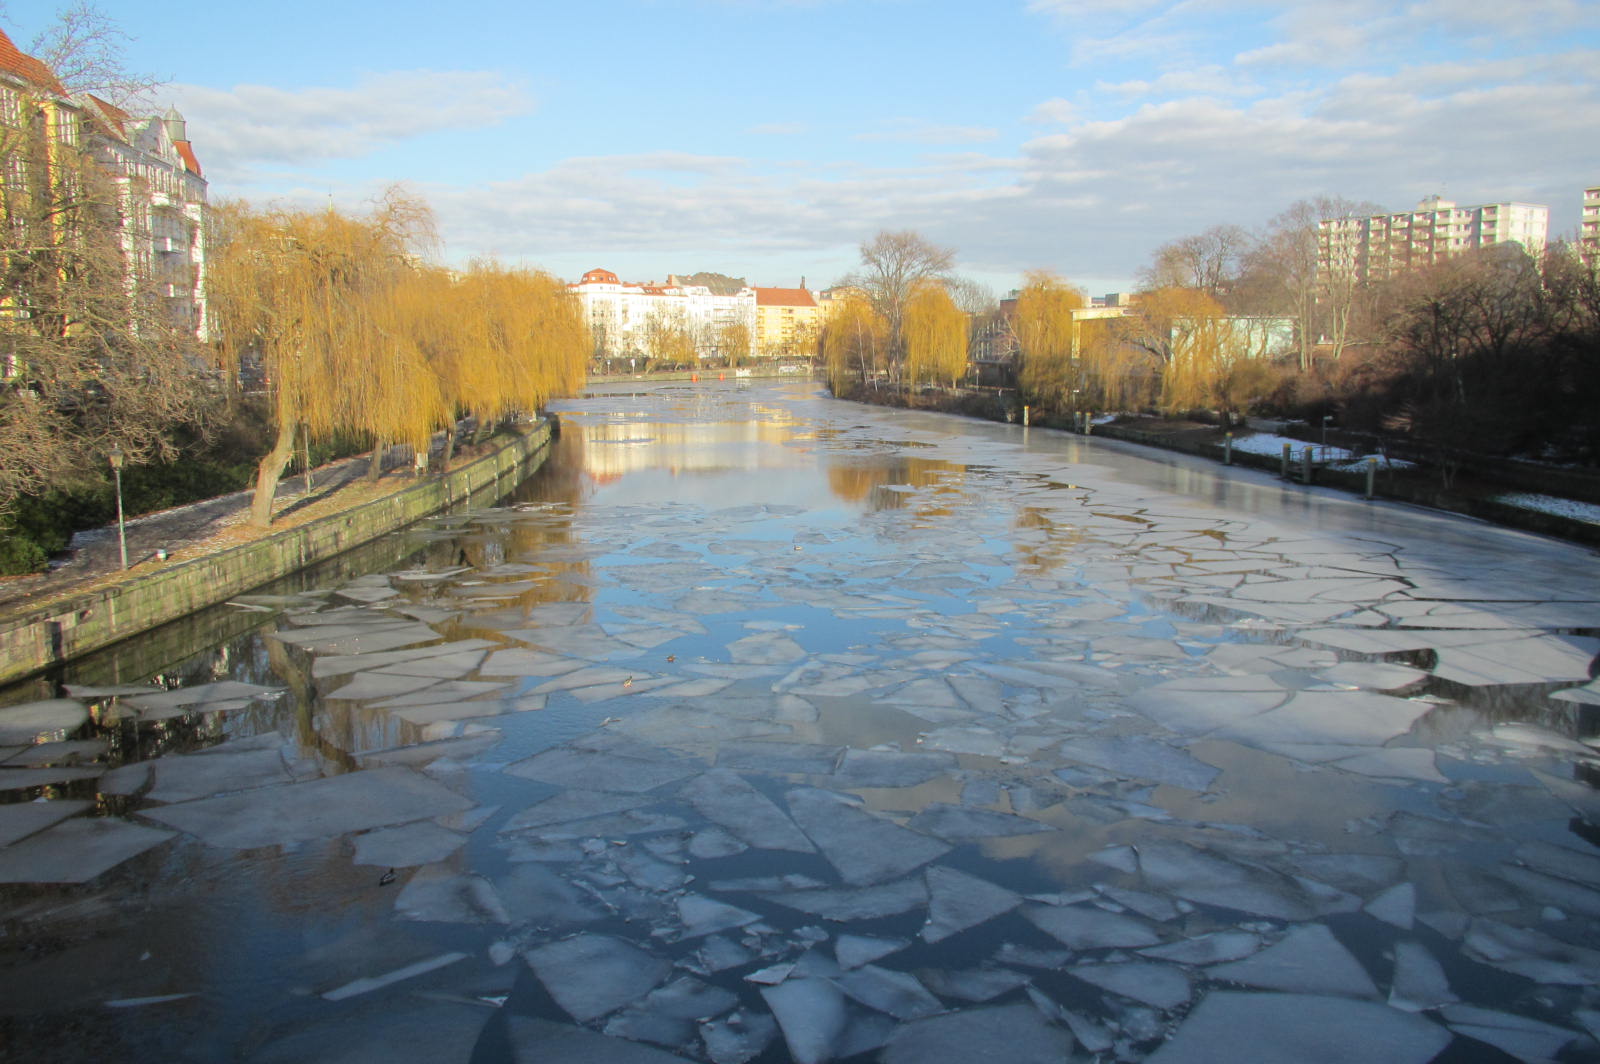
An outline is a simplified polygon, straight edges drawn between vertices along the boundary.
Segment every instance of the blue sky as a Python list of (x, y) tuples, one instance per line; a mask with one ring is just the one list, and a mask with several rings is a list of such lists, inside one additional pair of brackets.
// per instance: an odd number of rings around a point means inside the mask
[[(597, 265), (639, 281), (703, 269), (744, 276), (756, 284), (825, 286), (855, 266), (857, 244), (881, 228), (910, 228), (957, 251), (958, 269), (1003, 293), (1029, 268), (1051, 269), (1094, 292), (1125, 288), (1159, 243), (1226, 222), (1256, 229), (1295, 200), (1326, 193), (1403, 210), (1433, 192), (1467, 203), (1514, 200), (1550, 205), (1553, 233), (1575, 231), (1583, 187), (1600, 184), (1600, 5), (1596, 0), (665, 0), (418, 3), (358, 0), (193, 6), (153, 0), (111, 0), (100, 7), (127, 31), (126, 65), (170, 81), (158, 100), (181, 108), (215, 198), (360, 207), (387, 184), (403, 181), (434, 206), (447, 260), (492, 254), (572, 278)], [(5, 0), (0, 23), (25, 50), (59, 4)]]

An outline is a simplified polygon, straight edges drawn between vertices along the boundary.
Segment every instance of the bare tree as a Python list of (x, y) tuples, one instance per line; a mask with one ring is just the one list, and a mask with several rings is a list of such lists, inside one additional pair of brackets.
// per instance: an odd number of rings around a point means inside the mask
[(1344, 261), (1334, 254), (1332, 245), (1322, 245), (1322, 223), (1336, 225), (1383, 212), (1381, 205), (1326, 196), (1296, 201), (1269, 222), (1267, 233), (1248, 256), (1243, 283), (1251, 310), (1294, 317), (1296, 323), (1300, 370), (1309, 370), (1311, 349), (1322, 335), (1330, 336), (1339, 352), (1347, 342), (1354, 306), (1361, 293), (1353, 261)]
[(169, 79), (129, 71), (124, 62), (124, 44), (132, 38), (115, 21), (86, 0), (58, 10), (54, 23), (34, 37), (30, 52), (51, 68), (69, 95), (92, 93), (122, 107), (150, 103), (154, 91)]
[(888, 344), (892, 363), (898, 365), (905, 355), (904, 320), (906, 306), (917, 283), (932, 280), (945, 280), (954, 262), (955, 250), (934, 245), (913, 230), (883, 231), (859, 246), (863, 270), (844, 278), (839, 284), (862, 289), (888, 326)]
[(0, 187), (0, 340), (0, 514), (19, 497), (48, 487), (92, 480), (106, 468), (105, 455), (115, 447), (132, 465), (172, 454), (171, 429), (200, 419), (210, 400), (194, 336), (172, 325), (143, 276), (128, 268), (118, 227), (118, 193), (112, 178), (97, 166), (76, 136), (78, 114), (47, 67), (30, 65), (32, 73), (0, 85), (0, 154), (7, 175)]
[(1138, 279), (1143, 289), (1178, 287), (1198, 289), (1215, 298), (1225, 298), (1231, 291), (1242, 272), (1244, 261), (1254, 242), (1247, 231), (1235, 225), (1217, 225), (1199, 234), (1183, 237), (1160, 246), (1153, 254), (1151, 264), (1139, 271)]

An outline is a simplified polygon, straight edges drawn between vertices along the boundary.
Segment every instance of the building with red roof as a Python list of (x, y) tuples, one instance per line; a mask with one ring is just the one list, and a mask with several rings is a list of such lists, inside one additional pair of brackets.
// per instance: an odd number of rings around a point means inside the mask
[(23, 212), (38, 217), (60, 214), (40, 197), (61, 197), (61, 188), (82, 189), (83, 184), (59, 179), (64, 170), (86, 156), (110, 178), (116, 200), (114, 215), (131, 293), (148, 300), (165, 318), (205, 338), (205, 239), (208, 221), (207, 186), (181, 114), (172, 109), (162, 116), (136, 116), (90, 93), (71, 97), (56, 75), (41, 61), (20, 51), (6, 34), (0, 30), (0, 146), (5, 184), (0, 213), (18, 225)]
[(662, 361), (665, 348), (680, 352), (683, 357), (665, 356), (666, 361), (738, 361), (748, 352), (755, 329), (756, 291), (748, 287), (730, 295), (716, 295), (706, 286), (683, 283), (669, 274), (667, 282), (622, 282), (614, 272), (597, 267), (586, 272), (579, 281), (568, 286), (578, 299), (594, 340), (596, 356), (605, 359), (632, 358), (641, 367), (646, 360)]
[(755, 347), (757, 356), (764, 358), (807, 358), (814, 354), (816, 342), (822, 319), (822, 311), (814, 295), (803, 286), (798, 288), (756, 287)]

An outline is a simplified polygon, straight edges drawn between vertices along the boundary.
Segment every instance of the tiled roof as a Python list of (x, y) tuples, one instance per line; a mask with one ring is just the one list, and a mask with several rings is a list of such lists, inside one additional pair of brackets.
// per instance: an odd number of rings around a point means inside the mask
[(20, 51), (6, 34), (0, 29), (0, 71), (14, 76), (57, 95), (65, 95), (65, 89), (49, 68), (39, 60)]
[(813, 294), (806, 288), (773, 288), (755, 287), (757, 307), (772, 306), (817, 307)]
[(90, 105), (86, 110), (103, 124), (117, 138), (126, 141), (127, 136), (126, 123), (132, 118), (129, 114), (118, 107), (90, 93), (86, 93), (83, 98), (87, 99)]
[(189, 141), (175, 141), (174, 146), (185, 164), (185, 168), (197, 176), (203, 176), (200, 166)]

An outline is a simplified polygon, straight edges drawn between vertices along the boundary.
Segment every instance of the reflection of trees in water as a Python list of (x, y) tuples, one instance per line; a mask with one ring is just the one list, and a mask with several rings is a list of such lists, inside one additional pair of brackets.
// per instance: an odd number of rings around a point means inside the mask
[[(862, 505), (868, 512), (909, 509), (920, 517), (936, 518), (949, 516), (964, 490), (966, 466), (942, 460), (898, 455), (871, 459), (845, 458), (831, 462), (826, 470), (830, 489), (841, 500)], [(888, 490), (889, 485), (906, 486), (917, 490), (911, 492)]]
[(1017, 533), (1013, 539), (1013, 547), (1019, 569), (1025, 572), (1046, 572), (1060, 567), (1073, 555), (1087, 538), (1083, 529), (1071, 523), (1063, 521), (1043, 507), (1025, 506), (1019, 510), (1012, 526)]

